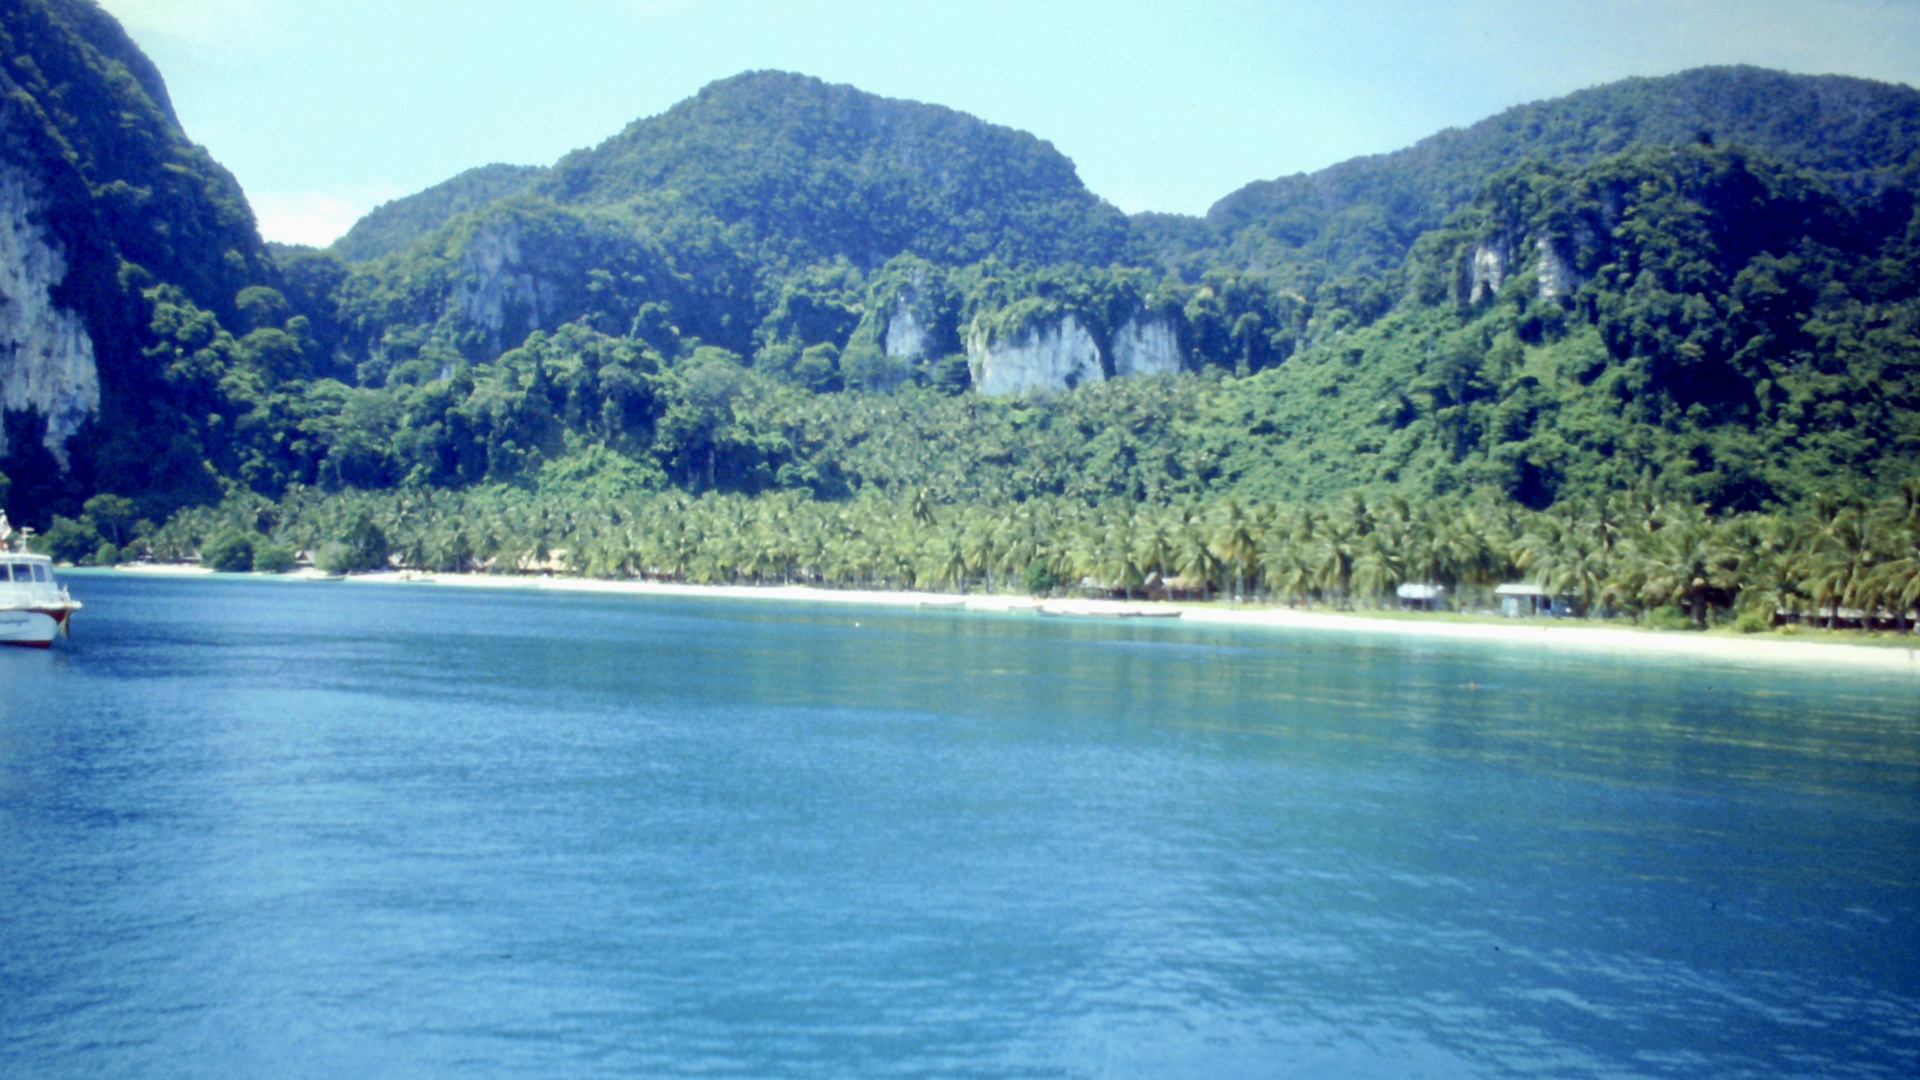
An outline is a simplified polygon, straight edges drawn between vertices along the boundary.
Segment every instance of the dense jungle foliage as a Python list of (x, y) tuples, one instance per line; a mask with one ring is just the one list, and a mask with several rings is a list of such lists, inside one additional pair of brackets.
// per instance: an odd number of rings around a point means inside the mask
[(340, 258), (352, 262), (375, 259), (403, 249), (437, 230), (453, 217), (480, 208), (525, 189), (548, 171), (543, 168), (496, 163), (471, 169), (423, 191), (383, 204), (368, 213), (328, 249)]
[[(1742, 151), (1682, 146), (1629, 152), (1576, 170), (1530, 165), (1494, 177), (1478, 204), (1426, 238), (1402, 270), (1348, 296), (1328, 289), (1315, 303), (1259, 278), (1217, 270), (1191, 286), (1140, 269), (982, 265), (951, 269), (904, 257), (869, 275), (842, 263), (788, 281), (742, 352), (699, 342), (644, 308), (623, 333), (592, 317), (532, 336), (488, 362), (426, 348), (374, 384), (333, 367), (294, 329), (263, 325), (238, 339), (182, 296), (155, 300), (156, 354), (174, 387), (210, 417), (201, 437), (215, 474), (269, 496), (296, 484), (330, 489), (542, 484), (550, 470), (591, 450), (615, 487), (744, 493), (803, 488), (820, 500), (917, 487), (944, 503), (1070, 495), (1092, 501), (1221, 494), (1326, 501), (1356, 487), (1424, 497), (1489, 489), (1532, 508), (1621, 489), (1650, 476), (1716, 511), (1792, 505), (1821, 492), (1870, 498), (1914, 474), (1920, 455), (1920, 283), (1913, 275), (1920, 222), (1904, 192), (1863, 206), (1843, 201), (1815, 180)], [(874, 338), (907, 289), (950, 350), (966, 326), (1017, 327), (1072, 312), (1098, 339), (1141, 310), (1176, 322), (1190, 373), (1109, 382), (1046, 400), (992, 400), (965, 393), (966, 367), (949, 354), (908, 365), (882, 356)], [(1498, 248), (1516, 265), (1498, 284), (1474, 267)], [(1553, 253), (1558, 295), (1542, 296), (1541, 251)]]
[[(1875, 522), (1858, 581), (1894, 581), (1914, 539), (1899, 508), (1920, 472), (1920, 95), (1904, 87), (1731, 68), (1619, 84), (1521, 108), (1401, 152), (1242, 190), (1202, 219), (1119, 213), (1090, 193), (1050, 144), (961, 114), (775, 72), (740, 75), (547, 170), (492, 165), (379, 209), (328, 252), (260, 245), (237, 186), (179, 132), (157, 72), (87, 0), (28, 0), (4, 8), (7, 159), (48, 189), (46, 223), (73, 265), (55, 300), (85, 314), (99, 347), (101, 416), (54, 461), (35, 413), (9, 411), (0, 486), (9, 511), (69, 557), (107, 561), (131, 551), (273, 567), (325, 551), (335, 565), (520, 568), (565, 549), (570, 567), (592, 573), (1005, 587), (1024, 576), (1131, 591), (1151, 580), (1336, 603), (1371, 602), (1398, 580), (1438, 580), (1472, 590), (1504, 574), (1546, 574), (1539, 537), (1577, 545), (1611, 515), (1640, 522), (1575, 593), (1593, 611), (1732, 611), (1756, 604), (1859, 607), (1865, 594), (1809, 584), (1818, 520)], [(1098, 347), (1108, 380), (1039, 398), (991, 400), (971, 391), (970, 348), (1028, 340), (1070, 318)], [(1207, 524), (1238, 516), (1273, 550), (1326, 552), (1327, 536), (1376, 537), (1365, 583), (1258, 562)], [(1682, 597), (1647, 584), (1649, 552), (1704, 529), (1732, 567)], [(805, 521), (831, 545), (864, 544), (868, 562), (773, 543), (777, 556), (726, 554), (771, 519)], [(1167, 331), (1178, 374), (1115, 379), (1115, 342), (1145, 325)], [(1479, 555), (1442, 567), (1418, 553), (1439, 521), (1471, 521)], [(1113, 556), (1171, 522), (1215, 562)], [(972, 533), (1029, 530), (1014, 554), (948, 559)], [(700, 559), (660, 553), (666, 535), (700, 537)]]
[(1865, 196), (1899, 180), (1920, 140), (1920, 96), (1905, 88), (1846, 78), (1809, 78), (1749, 67), (1701, 68), (1667, 77), (1630, 79), (1511, 109), (1464, 129), (1445, 130), (1401, 151), (1347, 161), (1317, 173), (1252, 183), (1220, 200), (1206, 215), (1204, 231), (1187, 226), (1167, 255), (1174, 265), (1252, 265), (1300, 284), (1357, 273), (1383, 273), (1398, 267), (1419, 237), (1477, 199), (1488, 175), (1531, 159), (1573, 168), (1637, 147), (1704, 142), (1761, 149), (1783, 165), (1810, 173), (1838, 191)]

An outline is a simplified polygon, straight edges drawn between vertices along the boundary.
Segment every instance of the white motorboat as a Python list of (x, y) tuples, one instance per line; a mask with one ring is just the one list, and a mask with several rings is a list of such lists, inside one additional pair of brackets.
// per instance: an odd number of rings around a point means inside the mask
[(0, 545), (0, 645), (48, 648), (54, 637), (68, 633), (72, 613), (82, 608), (56, 580), (51, 559), (47, 556), (13, 552)]

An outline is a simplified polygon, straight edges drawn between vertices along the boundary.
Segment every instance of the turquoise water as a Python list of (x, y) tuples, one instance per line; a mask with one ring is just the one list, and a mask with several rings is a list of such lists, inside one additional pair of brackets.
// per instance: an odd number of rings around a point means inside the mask
[(67, 648), (0, 652), (0, 1075), (28, 1077), (564, 1077), (1912, 1076), (1920, 1059), (1920, 688), (1882, 676), (1549, 655), (1514, 647), (964, 613), (330, 584), (88, 577), (72, 584), (88, 605)]

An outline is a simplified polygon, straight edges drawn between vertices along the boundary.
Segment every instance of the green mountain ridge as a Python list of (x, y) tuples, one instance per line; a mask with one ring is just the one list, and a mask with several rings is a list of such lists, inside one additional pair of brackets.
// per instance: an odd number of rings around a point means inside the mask
[(539, 185), (543, 193), (566, 205), (602, 206), (677, 198), (727, 224), (743, 226), (762, 260), (792, 266), (839, 259), (870, 269), (903, 252), (945, 263), (969, 263), (992, 257), (1015, 264), (1073, 262), (1103, 266), (1126, 253), (1125, 217), (1083, 187), (1071, 161), (1039, 138), (941, 107), (889, 99), (792, 73), (762, 70), (716, 82), (658, 117), (637, 122), (597, 147), (567, 155)]
[(1533, 158), (1573, 167), (1640, 146), (1708, 142), (1753, 148), (1854, 195), (1869, 194), (1913, 168), (1920, 141), (1920, 90), (1841, 76), (1798, 76), (1754, 67), (1702, 67), (1666, 77), (1629, 79), (1513, 108), (1464, 129), (1445, 130), (1400, 151), (1350, 160), (1317, 172), (1252, 183), (1214, 203), (1205, 219), (1217, 239), (1213, 257), (1283, 273), (1379, 273), (1397, 267), (1420, 235), (1443, 224), (1447, 215), (1471, 204), (1488, 175)]
[(368, 213), (326, 250), (348, 262), (366, 261), (388, 255), (418, 241), (444, 226), (452, 217), (476, 209), (523, 190), (547, 173), (547, 168), (496, 163), (469, 169), (454, 177), (412, 195), (390, 201)]

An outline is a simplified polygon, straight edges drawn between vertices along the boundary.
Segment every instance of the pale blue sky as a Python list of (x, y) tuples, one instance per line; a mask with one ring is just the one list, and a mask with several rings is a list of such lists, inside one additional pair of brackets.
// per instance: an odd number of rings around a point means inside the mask
[(631, 120), (660, 112), (712, 80), (759, 67), (799, 71), (890, 96), (936, 102), (1037, 134), (1074, 159), (1087, 186), (1129, 212), (1145, 209), (1197, 213), (1242, 184), (1401, 147), (1445, 127), (1468, 124), (1509, 106), (1632, 75), (1664, 74), (1703, 64), (1743, 62), (1807, 73), (1839, 73), (1920, 85), (1920, 0), (1353, 0), (1052, 3), (979, 0), (968, 3), (710, 0), (101, 0), (163, 69), (186, 130), (239, 176), (270, 239), (326, 244), (370, 207), (488, 161), (541, 164), (612, 135)]

